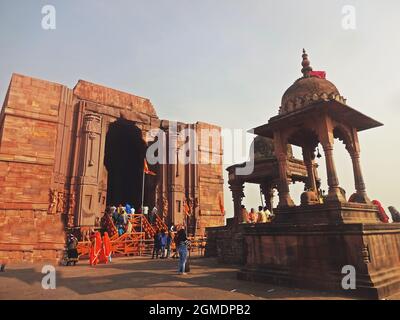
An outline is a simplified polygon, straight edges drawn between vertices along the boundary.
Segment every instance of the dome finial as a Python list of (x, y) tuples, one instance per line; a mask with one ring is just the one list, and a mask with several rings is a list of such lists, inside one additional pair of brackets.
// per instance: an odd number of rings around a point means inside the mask
[(307, 77), (311, 76), (308, 74), (313, 70), (311, 66), (310, 67), (310, 62), (308, 58), (308, 54), (307, 54), (305, 49), (303, 47), (303, 52), (302, 59), (303, 57), (302, 63), (302, 67), (303, 67), (301, 71), (303, 73), (303, 77)]

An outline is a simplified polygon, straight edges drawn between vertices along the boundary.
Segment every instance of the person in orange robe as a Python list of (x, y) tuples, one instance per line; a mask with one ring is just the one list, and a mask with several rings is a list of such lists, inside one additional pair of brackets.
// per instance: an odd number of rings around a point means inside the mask
[(101, 236), (100, 232), (96, 231), (94, 235), (91, 236), (92, 244), (91, 243), (90, 256), (90, 264), (91, 266), (95, 266), (99, 261), (100, 256), (102, 249), (102, 243)]
[(109, 236), (107, 232), (105, 232), (103, 238), (102, 248), (100, 256), (100, 261), (106, 263), (111, 262), (111, 244)]
[(373, 200), (372, 203), (373, 204), (378, 207), (379, 216), (380, 220), (384, 223), (388, 223), (389, 222), (389, 218), (386, 213), (381, 203), (377, 200)]

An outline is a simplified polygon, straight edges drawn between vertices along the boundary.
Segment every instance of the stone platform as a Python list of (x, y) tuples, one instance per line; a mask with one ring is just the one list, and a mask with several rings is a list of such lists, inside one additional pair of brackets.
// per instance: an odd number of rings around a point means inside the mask
[[(273, 223), (229, 225), (223, 228), (208, 228), (208, 248), (207, 255), (218, 257), (218, 262), (244, 265), (238, 274), (238, 279), (271, 283), (284, 286), (326, 290), (338, 294), (356, 296), (373, 299), (384, 298), (400, 292), (400, 224), (387, 224), (380, 222), (374, 206), (352, 203), (329, 203), (321, 205), (295, 207), (275, 210), (276, 218)], [(356, 290), (346, 290), (342, 289), (342, 280), (348, 273), (342, 274), (342, 268), (347, 265), (354, 266), (356, 273)]]
[[(296, 225), (288, 226), (276, 224), (247, 226), (244, 236), (247, 255), (245, 267), (238, 273), (238, 279), (256, 281), (263, 281), (286, 286), (326, 290), (343, 294), (375, 299), (387, 297), (400, 291), (400, 224), (355, 224), (331, 225)], [(342, 285), (342, 280), (347, 273), (342, 274), (342, 268), (347, 265), (355, 266), (356, 274), (356, 290), (343, 290)]]
[(305, 205), (284, 208), (284, 209), (275, 209), (276, 216), (274, 223), (293, 225), (302, 224), (310, 225), (321, 224), (327, 224), (332, 225), (354, 223), (381, 223), (376, 206), (358, 203), (344, 202), (346, 203), (336, 202), (327, 202), (323, 204)]

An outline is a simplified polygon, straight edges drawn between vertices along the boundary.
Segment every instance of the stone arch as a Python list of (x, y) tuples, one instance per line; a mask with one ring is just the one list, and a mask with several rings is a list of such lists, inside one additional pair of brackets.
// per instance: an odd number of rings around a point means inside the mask
[(342, 124), (335, 124), (333, 131), (333, 136), (344, 144), (347, 151), (351, 159), (352, 165), (352, 170), (354, 178), (354, 183), (356, 192), (352, 194), (349, 198), (348, 202), (364, 203), (369, 204), (370, 200), (366, 193), (366, 189), (363, 177), (361, 170), (359, 149), (358, 145), (358, 141), (357, 132), (353, 130)]
[(342, 142), (345, 146), (350, 155), (354, 152), (354, 143), (351, 131), (344, 125), (342, 124), (336, 124), (333, 129), (333, 133), (334, 139), (337, 139)]
[(286, 135), (283, 138), (284, 144), (293, 144), (298, 146), (303, 147), (307, 144), (309, 144), (311, 148), (312, 147), (316, 148), (318, 144), (321, 140), (317, 131), (318, 130), (316, 130), (312, 128), (307, 127), (303, 128), (293, 128), (287, 131)]
[[(336, 139), (343, 143), (351, 161), (355, 150), (353, 137), (350, 129), (343, 124), (337, 123), (333, 126), (333, 127), (332, 131), (334, 139), (337, 140)], [(347, 199), (349, 196), (349, 194), (346, 195), (346, 191), (343, 187), (339, 187), (341, 191), (343, 196)], [(354, 170), (353, 169), (352, 164), (350, 164), (352, 173), (354, 174)], [(343, 170), (345, 170), (344, 167)]]
[(144, 159), (147, 146), (142, 137), (142, 132), (135, 122), (120, 118), (115, 121), (110, 123), (108, 129), (106, 137), (104, 157), (104, 164), (108, 172), (107, 187), (107, 205), (129, 204), (134, 205), (136, 209), (139, 209), (142, 193), (140, 181), (142, 181)]
[(317, 131), (315, 129), (308, 127), (301, 128), (294, 128), (288, 131), (284, 141), (290, 145), (296, 145), (302, 149), (302, 154), (304, 163), (307, 169), (307, 178), (304, 182), (304, 191), (301, 195), (301, 204), (314, 204), (319, 203), (319, 186), (320, 182), (318, 176), (315, 163), (315, 151), (320, 141)]

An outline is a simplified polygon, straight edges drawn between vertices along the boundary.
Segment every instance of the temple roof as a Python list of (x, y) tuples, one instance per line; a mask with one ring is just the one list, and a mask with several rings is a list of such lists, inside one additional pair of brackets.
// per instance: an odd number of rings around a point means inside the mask
[(341, 123), (346, 123), (360, 131), (376, 127), (382, 126), (383, 124), (348, 106), (346, 99), (341, 96), (339, 91), (333, 83), (325, 79), (325, 72), (322, 77), (312, 70), (307, 54), (303, 48), (302, 63), (302, 69), (303, 77), (298, 79), (287, 89), (283, 95), (279, 112), (277, 116), (270, 118), (268, 123), (250, 130), (249, 132), (266, 137), (273, 138), (273, 131), (280, 127), (288, 125), (294, 125), (301, 126), (302, 121), (311, 115), (321, 112), (326, 112), (332, 118)]
[(296, 110), (319, 101), (328, 101), (337, 99), (342, 102), (346, 101), (340, 94), (338, 90), (334, 84), (327, 80), (313, 76), (311, 76), (306, 78), (304, 77), (297, 80), (285, 92), (282, 98), (279, 114), (285, 114), (296, 111)]
[(382, 126), (383, 124), (369, 117), (345, 104), (335, 100), (327, 102), (318, 102), (307, 106), (294, 112), (283, 115), (280, 115), (270, 118), (267, 124), (262, 125), (251, 130), (249, 132), (266, 137), (273, 138), (273, 131), (283, 126), (300, 126), (304, 120), (318, 112), (327, 112), (328, 115), (340, 123), (347, 123), (358, 131), (360, 131), (376, 127)]
[(328, 101), (335, 100), (346, 104), (346, 99), (342, 97), (334, 84), (323, 77), (315, 75), (308, 59), (308, 55), (303, 48), (302, 63), (302, 69), (303, 77), (298, 79), (287, 89), (283, 95), (279, 112), (280, 115), (282, 115), (293, 112), (297, 110), (319, 101)]

